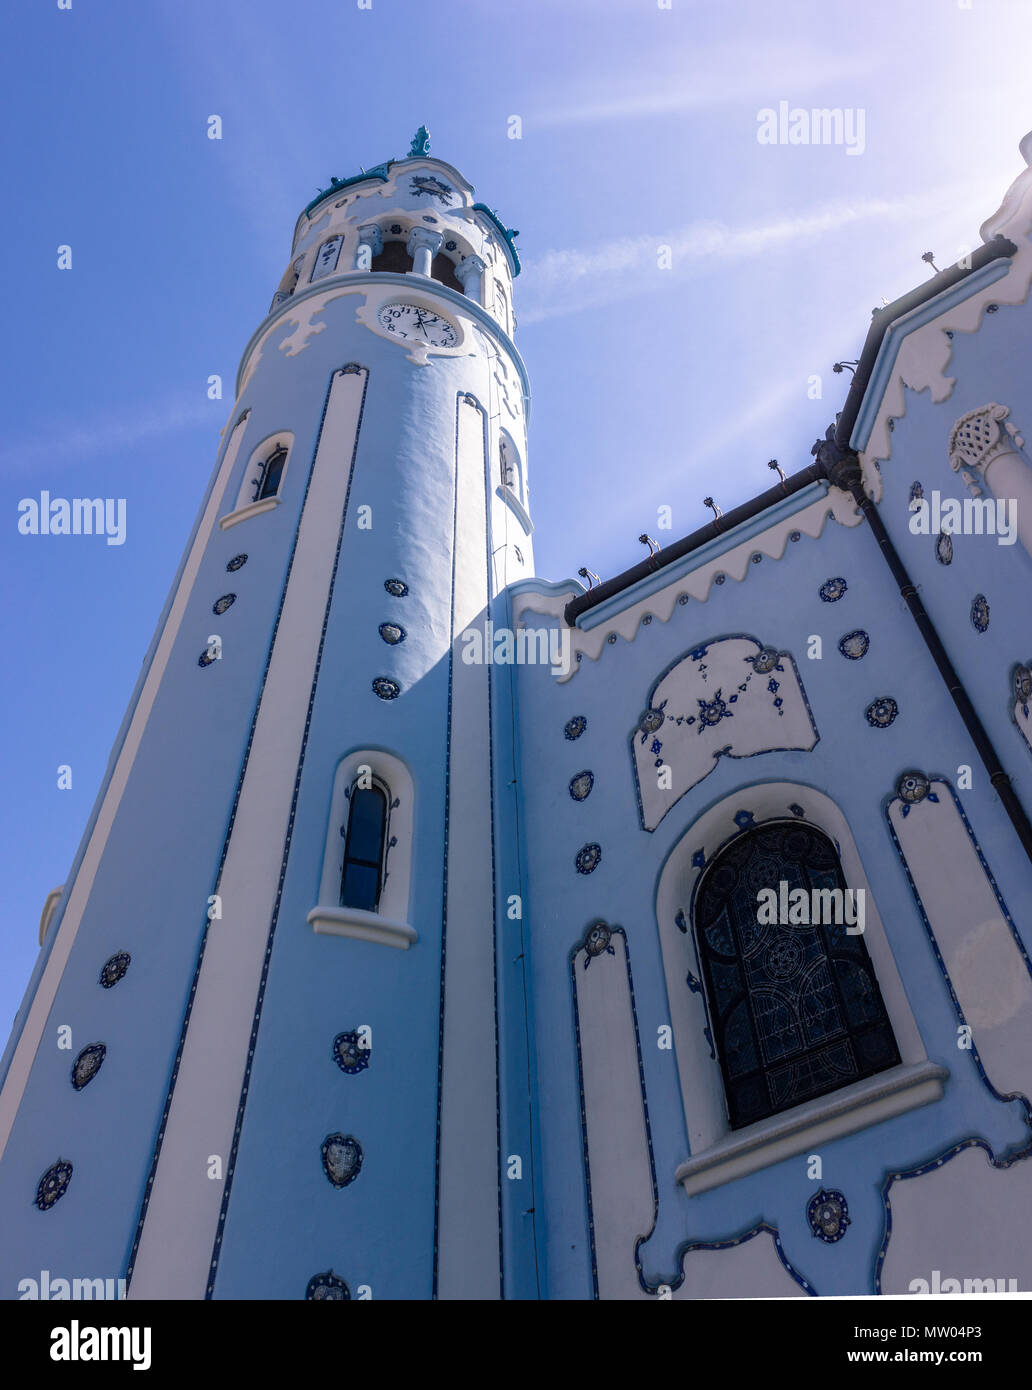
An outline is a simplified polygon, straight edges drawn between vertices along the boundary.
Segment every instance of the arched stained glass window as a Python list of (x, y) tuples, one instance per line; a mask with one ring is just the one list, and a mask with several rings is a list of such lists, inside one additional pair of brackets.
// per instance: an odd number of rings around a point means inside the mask
[(276, 448), (265, 463), (256, 500), (260, 500), (277, 495), (287, 455), (287, 450), (281, 446)]
[(363, 788), (357, 781), (352, 787), (346, 833), (340, 892), (340, 905), (372, 912), (377, 911), (382, 885), (388, 811), (388, 798), (385, 791), (378, 783)]
[[(767, 822), (736, 838), (715, 858), (699, 882), (693, 917), (715, 1045), (722, 1073), (731, 1129), (735, 1130), (899, 1064), (901, 1059), (862, 934), (848, 934), (847, 925), (856, 918), (843, 894), (846, 885), (836, 849), (826, 834), (804, 822)], [(760, 893), (773, 888), (778, 909), (760, 911)], [(799, 888), (806, 893), (805, 921), (791, 924), (804, 910), (798, 893), (786, 918), (784, 907)], [(845, 903), (845, 914), (835, 908), (837, 900)]]

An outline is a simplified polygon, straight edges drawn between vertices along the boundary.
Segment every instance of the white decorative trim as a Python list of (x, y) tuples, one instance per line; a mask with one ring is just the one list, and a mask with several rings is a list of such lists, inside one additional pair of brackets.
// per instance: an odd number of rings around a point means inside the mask
[(498, 1080), (495, 1051), (495, 941), (501, 926), (496, 920), (494, 827), (489, 779), (483, 775), (491, 760), (491, 666), (465, 664), (458, 655), (463, 633), (490, 611), (491, 596), (486, 548), (488, 493), (485, 483), (488, 411), (481, 403), (457, 401), (456, 465), (451, 632), (450, 758), (447, 769), (447, 860), (443, 960), (438, 1168), (438, 1297), (443, 1300), (493, 1299), (501, 1297), (498, 1236), (499, 1173), (505, 1150), (500, 1151)]
[(896, 797), (889, 805), (888, 816), (966, 1023), (973, 1031), (972, 1040), (989, 1081), (1001, 1096), (1014, 1092), (1029, 1093), (1032, 1070), (1032, 977), (986, 867), (947, 783), (938, 779), (930, 781), (930, 794), (911, 806)]
[[(658, 680), (647, 699), (647, 708), (660, 725), (647, 733), (640, 723), (632, 734), (632, 753), (643, 828), (652, 832), (687, 792), (716, 770), (722, 756), (749, 757), (769, 751), (810, 751), (819, 739), (794, 660), (788, 653), (777, 653), (777, 666), (762, 673), (752, 664), (770, 651), (754, 637), (737, 636), (707, 641), (704, 661), (694, 653), (680, 659)], [(666, 766), (670, 786), (661, 784), (655, 769)], [(716, 704), (705, 711), (716, 720), (708, 724), (702, 713), (709, 701)], [(652, 752), (654, 742), (662, 753)], [(722, 690), (724, 699), (715, 700)]]
[(5, 1148), (56, 993), (75, 940), (110, 833), (189, 602), (200, 565), (235, 465), (247, 419), (247, 412), (235, 423), (188, 553), (138, 699), (79, 864), (57, 934), (38, 984), (0, 1094), (0, 1157)]
[(308, 913), (306, 919), (318, 933), (363, 940), (406, 950), (418, 940), (417, 933), (411, 925), (385, 918), (378, 914), (355, 908), (334, 906), (317, 906)]
[(292, 324), (294, 330), (278, 343), (279, 350), (289, 357), (296, 356), (306, 348), (314, 336), (326, 330), (326, 323), (313, 323), (314, 319), (332, 300), (350, 295), (365, 295), (365, 286), (344, 286), (335, 290), (329, 289), (313, 293), (310, 286), (294, 297), (295, 307), (290, 311), (283, 310), (270, 324), (268, 328), (254, 344), (245, 350), (241, 368), (238, 395), (242, 395), (252, 378), (272, 335)]
[[(950, 335), (976, 332), (981, 327), (987, 305), (1011, 306), (1026, 303), (1032, 283), (1032, 166), (1022, 171), (1004, 197), (1000, 209), (982, 224), (980, 234), (984, 243), (1001, 234), (1014, 242), (1018, 249), (1010, 260), (1006, 274), (907, 334), (899, 344), (890, 379), (878, 403), (877, 413), (864, 448), (860, 453), (865, 488), (876, 503), (882, 496), (882, 482), (874, 463), (891, 458), (892, 435), (889, 422), (905, 417), (908, 389), (916, 393), (927, 391), (935, 405), (950, 397), (957, 379), (946, 375), (954, 351)], [(1027, 164), (1032, 157), (1032, 131), (1022, 140), (1019, 148)]]
[(1014, 451), (1014, 440), (1000, 426), (1010, 412), (1009, 407), (991, 403), (964, 414), (955, 424), (949, 438), (949, 459), (952, 470), (980, 468), (984, 471), (1000, 454)]
[(928, 1061), (916, 1065), (893, 1068), (739, 1131), (702, 1154), (690, 1158), (676, 1170), (675, 1177), (689, 1195), (700, 1193), (831, 1141), (940, 1099), (949, 1073), (944, 1067)]
[(272, 496), (240, 507), (220, 518), (218, 524), (222, 530), (226, 530), (248, 518), (273, 509), (280, 504), (281, 500), (279, 496)]
[(516, 494), (510, 487), (499, 485), (495, 490), (497, 496), (507, 505), (517, 518), (526, 535), (531, 535), (535, 529), (529, 514), (523, 506)]
[(58, 903), (64, 890), (64, 884), (50, 891), (46, 899), (42, 910), (39, 927), (38, 939), (40, 946), (42, 946), (45, 935)]
[(613, 930), (604, 951), (592, 957), (580, 948), (573, 957), (583, 1101), (599, 1298), (605, 1300), (642, 1297), (632, 1257), (636, 1238), (649, 1230), (654, 1220), (654, 1201), (647, 1130), (625, 936)]
[(918, 1176), (893, 1182), (890, 1190), (892, 1229), (880, 1277), (882, 1295), (975, 1294), (1014, 1292), (1032, 1290), (1032, 1163), (1024, 1160), (1007, 1167), (992, 1166), (983, 1147), (974, 1144)]
[[(815, 539), (820, 536), (829, 517), (844, 526), (857, 526), (862, 519), (851, 495), (836, 487), (804, 507), (686, 573), (674, 565), (679, 575), (635, 603), (633, 587), (617, 598), (628, 605), (610, 620), (586, 631), (578, 626), (571, 628), (571, 665), (568, 673), (554, 677), (560, 684), (572, 678), (579, 668), (577, 653), (595, 662), (604, 653), (611, 632), (632, 643), (641, 629), (641, 618), (647, 615), (666, 623), (678, 610), (678, 598), (682, 593), (699, 602), (706, 602), (712, 594), (714, 577), (721, 573), (740, 583), (754, 567), (750, 559), (755, 552), (775, 561), (783, 556), (793, 530)], [(585, 591), (572, 586), (557, 593), (545, 594), (529, 591), (513, 595), (514, 621), (517, 625), (525, 613), (532, 612), (557, 617), (561, 624), (567, 603)]]

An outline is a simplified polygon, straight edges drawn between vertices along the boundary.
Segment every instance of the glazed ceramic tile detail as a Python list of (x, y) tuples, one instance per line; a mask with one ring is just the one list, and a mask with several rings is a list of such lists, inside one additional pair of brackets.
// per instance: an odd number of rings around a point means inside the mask
[[(83, 1268), (128, 1281), (128, 1297), (325, 1300), (765, 1297), (914, 1292), (989, 1279), (1032, 1292), (1032, 867), (1007, 795), (1032, 808), (1032, 683), (1028, 364), (1032, 359), (1032, 167), (984, 226), (984, 252), (877, 315), (840, 423), (818, 443), (815, 464), (593, 586), (534, 577), (525, 369), (514, 343), (515, 234), (455, 168), (432, 155), (424, 128), (406, 156), (331, 181), (300, 215), (271, 308), (249, 340), (212, 478), (72, 871), (43, 908), (41, 952), (0, 1071), (0, 1297), (13, 1297), (26, 1270)], [(469, 634), (529, 629), (562, 641), (569, 663), (469, 660)], [(1015, 542), (939, 525), (947, 500), (1017, 508)], [(922, 507), (940, 518), (918, 533), (909, 524)]]

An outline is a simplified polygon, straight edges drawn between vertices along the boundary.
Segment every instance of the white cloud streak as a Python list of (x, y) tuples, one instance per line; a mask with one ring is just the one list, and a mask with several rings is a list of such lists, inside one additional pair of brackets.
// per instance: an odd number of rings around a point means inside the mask
[(207, 401), (193, 393), (189, 396), (156, 401), (145, 407), (84, 419), (80, 422), (41, 427), (25, 440), (5, 441), (0, 460), (4, 474), (11, 476), (73, 467), (104, 454), (111, 456), (185, 430), (207, 426), (211, 431), (212, 455), (218, 447), (218, 433), (225, 423), (226, 402)]
[[(751, 259), (769, 253), (810, 244), (846, 228), (866, 222), (908, 222), (917, 227), (931, 212), (956, 206), (957, 189), (938, 189), (931, 193), (892, 199), (870, 198), (835, 202), (806, 211), (737, 227), (710, 220), (698, 220), (668, 234), (645, 234), (571, 250), (553, 250), (527, 262), (521, 282), (521, 327), (649, 291), (666, 289), (672, 281), (697, 273), (701, 266)], [(670, 248), (671, 269), (659, 270), (658, 261), (661, 246)]]

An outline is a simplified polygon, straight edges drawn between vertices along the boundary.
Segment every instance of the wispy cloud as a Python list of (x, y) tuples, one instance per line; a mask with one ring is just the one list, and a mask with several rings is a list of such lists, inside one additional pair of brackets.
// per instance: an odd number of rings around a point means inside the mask
[[(698, 220), (672, 232), (638, 235), (571, 250), (553, 250), (528, 261), (521, 283), (521, 327), (652, 290), (664, 290), (675, 280), (695, 274), (703, 265), (758, 257), (785, 248), (807, 245), (854, 225), (867, 222), (906, 222), (916, 226), (937, 210), (956, 209), (956, 188), (892, 199), (873, 198), (837, 201), (807, 210), (735, 227), (716, 221)], [(669, 247), (670, 269), (659, 268), (660, 250)]]
[[(590, 88), (582, 84), (575, 93), (565, 90), (563, 102), (531, 115), (530, 126), (559, 127), (666, 116), (754, 100), (760, 105), (775, 104), (781, 97), (800, 104), (811, 89), (860, 80), (873, 70), (872, 60), (805, 50), (796, 44), (779, 47), (764, 45), (754, 50), (741, 46), (697, 44), (690, 48), (657, 51), (648, 67), (648, 78), (632, 82), (596, 75)], [(599, 90), (607, 94), (599, 100)]]
[(41, 427), (24, 440), (5, 439), (0, 458), (1, 470), (8, 476), (38, 472), (43, 469), (64, 469), (105, 454), (110, 456), (177, 432), (204, 426), (212, 428), (212, 453), (217, 446), (218, 434), (225, 422), (226, 402), (214, 402), (192, 392), (189, 397), (183, 396), (154, 401), (150, 405), (86, 418), (81, 421)]

